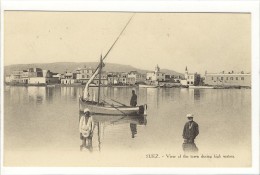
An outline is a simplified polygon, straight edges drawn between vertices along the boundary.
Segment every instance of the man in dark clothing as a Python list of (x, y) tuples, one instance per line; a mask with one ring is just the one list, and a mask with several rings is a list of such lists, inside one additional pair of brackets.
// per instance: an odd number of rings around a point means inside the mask
[(135, 94), (135, 90), (132, 90), (132, 96), (130, 102), (131, 107), (132, 106), (136, 106), (137, 104), (137, 95)]
[(194, 140), (199, 133), (199, 125), (195, 122), (193, 120), (193, 115), (191, 114), (187, 114), (187, 117), (189, 121), (184, 125), (183, 133), (184, 143), (194, 143)]

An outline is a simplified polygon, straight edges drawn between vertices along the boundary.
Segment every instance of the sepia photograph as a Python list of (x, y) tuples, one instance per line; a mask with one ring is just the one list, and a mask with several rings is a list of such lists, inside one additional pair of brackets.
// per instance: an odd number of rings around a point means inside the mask
[(253, 103), (252, 98), (254, 94), (252, 66), (252, 14), (248, 12), (153, 12), (127, 11), (64, 11), (22, 10), (4, 10), (2, 15), (3, 19), (2, 64), (2, 113), (1, 117), (2, 129), (2, 167), (77, 167), (180, 168), (251, 168), (253, 164), (254, 147), (253, 128)]

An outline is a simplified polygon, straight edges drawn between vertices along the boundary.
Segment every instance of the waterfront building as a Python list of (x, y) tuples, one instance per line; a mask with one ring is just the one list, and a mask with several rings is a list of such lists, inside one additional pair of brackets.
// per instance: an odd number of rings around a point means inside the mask
[(21, 76), (21, 83), (28, 84), (29, 78), (29, 74), (28, 70), (23, 70), (23, 72)]
[(89, 68), (83, 67), (85, 68), (78, 68), (76, 71), (77, 74), (76, 79), (81, 81), (85, 83), (86, 83), (88, 79), (90, 79), (93, 74), (95, 70), (94, 69), (90, 67)]
[(127, 77), (127, 85), (135, 85), (136, 83), (136, 78), (134, 77)]
[(118, 83), (118, 74), (117, 74), (113, 72), (109, 72), (107, 75), (108, 81), (108, 85), (113, 85)]
[(126, 85), (127, 83), (127, 77), (128, 73), (124, 72), (120, 72), (119, 74), (118, 83), (120, 85)]
[(26, 70), (14, 70), (16, 71), (12, 71), (11, 75), (6, 76), (5, 81), (6, 83), (19, 84), (27, 84), (28, 82), (28, 71)]
[(28, 71), (28, 77), (43, 77), (43, 70), (40, 68), (30, 68), (26, 71)]
[(76, 80), (77, 76), (77, 73), (66, 72), (62, 77), (61, 80), (61, 84), (72, 84), (77, 83), (77, 78)]
[[(108, 84), (108, 80), (106, 71), (102, 71), (101, 74), (101, 80), (100, 84), (103, 85), (107, 85)], [(94, 78), (93, 83), (97, 85), (99, 84), (99, 75), (98, 75)]]
[(127, 84), (132, 85), (136, 84), (137, 83), (144, 83), (146, 79), (146, 75), (144, 74), (142, 74), (136, 71), (130, 71), (127, 76)]
[(173, 77), (171, 75), (167, 74), (165, 74), (165, 81), (167, 81), (167, 82), (172, 80)]
[(58, 78), (53, 78), (52, 76), (52, 72), (51, 72), (48, 70), (43, 70), (39, 68), (29, 68), (29, 69), (21, 71), (20, 70), (16, 71), (13, 71), (11, 75), (7, 76), (6, 77), (6, 81), (7, 83), (16, 84), (30, 84), (35, 85), (44, 84), (55, 83), (59, 83)]
[(251, 74), (249, 73), (244, 73), (243, 71), (238, 73), (231, 72), (225, 73), (224, 71), (220, 73), (205, 73), (205, 81), (204, 79), (205, 85), (218, 86), (236, 86), (251, 87)]
[(173, 78), (173, 82), (176, 83), (180, 83), (183, 78), (184, 77), (180, 75), (177, 75), (172, 77)]
[(10, 83), (11, 81), (11, 75), (7, 75), (6, 77), (5, 75), (5, 83)]
[[(96, 70), (90, 67), (90, 68), (83, 67), (85, 68), (78, 68), (76, 71), (76, 78), (77, 82), (84, 84), (86, 84), (93, 74), (94, 72)], [(101, 83), (102, 85), (106, 85), (108, 84), (108, 80), (107, 73), (104, 71), (102, 71), (101, 74)], [(94, 84), (98, 84), (99, 82), (99, 76), (96, 76), (93, 81)]]
[(24, 71), (16, 70), (18, 71), (13, 71), (11, 75), (10, 76), (10, 82), (13, 83), (22, 83), (22, 79), (21, 79), (23, 72)]
[(146, 75), (146, 80), (151, 81), (156, 81), (160, 82), (161, 81), (165, 81), (165, 73), (161, 72), (159, 67), (158, 65), (155, 67), (155, 71), (153, 72), (147, 72)]
[(200, 79), (200, 74), (196, 73), (198, 72), (194, 73), (189, 73), (188, 70), (187, 65), (185, 69), (184, 79), (182, 81), (181, 79), (181, 84), (184, 85), (198, 86), (200, 83), (201, 77)]
[(52, 72), (49, 70), (43, 70), (39, 68), (32, 68), (28, 69), (28, 84), (34, 85), (38, 85), (42, 84), (40, 85), (53, 84), (57, 84), (59, 83), (59, 79), (58, 77), (54, 77), (52, 76)]

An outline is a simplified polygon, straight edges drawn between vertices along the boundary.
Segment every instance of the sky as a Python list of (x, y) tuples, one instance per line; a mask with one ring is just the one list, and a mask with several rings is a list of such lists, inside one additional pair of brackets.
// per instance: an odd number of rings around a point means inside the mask
[[(183, 73), (187, 65), (189, 72), (196, 72), (203, 73), (206, 71), (212, 73), (224, 71), (240, 71), (251, 72), (251, 14), (227, 13), (136, 13), (120, 38), (105, 60), (105, 62), (129, 65), (142, 69), (153, 70), (157, 64), (162, 68), (174, 70)], [(105, 55), (128, 21), (134, 13), (106, 12), (50, 12), (16, 11), (4, 11), (4, 65), (21, 64), (63, 62), (95, 62), (99, 60), (101, 54)]]

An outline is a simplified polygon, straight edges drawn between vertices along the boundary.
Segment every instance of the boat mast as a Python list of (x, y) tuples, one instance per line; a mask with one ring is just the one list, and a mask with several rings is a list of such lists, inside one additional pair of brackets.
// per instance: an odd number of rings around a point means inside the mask
[(98, 105), (100, 101), (100, 88), (101, 80), (102, 66), (103, 66), (102, 63), (103, 59), (102, 61), (102, 54), (100, 58), (100, 63), (99, 76), (98, 89)]
[[(88, 89), (89, 91), (89, 85), (93, 80), (100, 71), (102, 67), (103, 66), (102, 63), (108, 55), (116, 43), (119, 39), (122, 34), (132, 19), (135, 14), (133, 14), (123, 29), (112, 45), (103, 58), (101, 56), (101, 60), (102, 60), (94, 72), (94, 73), (91, 77), (86, 84), (83, 95), (83, 98), (86, 99), (88, 98), (89, 94)], [(100, 96), (99, 94), (98, 98), (99, 100), (99, 96)], [(99, 68), (100, 70), (98, 70)]]

